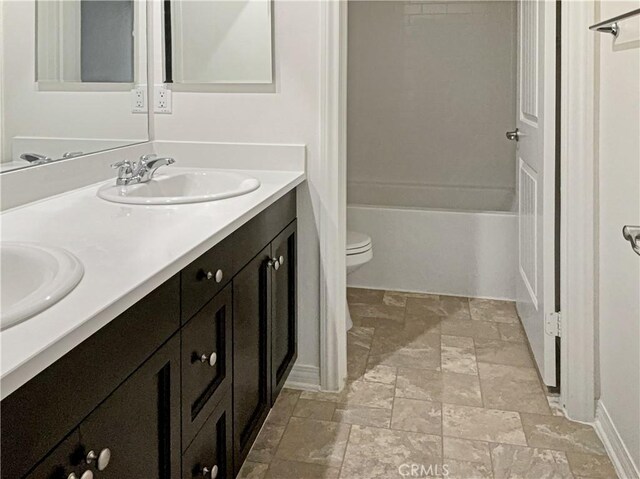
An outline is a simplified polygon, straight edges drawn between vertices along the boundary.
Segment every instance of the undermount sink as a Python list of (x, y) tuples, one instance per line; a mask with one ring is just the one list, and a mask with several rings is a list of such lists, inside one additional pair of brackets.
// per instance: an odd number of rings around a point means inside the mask
[(170, 168), (154, 176), (151, 181), (123, 186), (108, 184), (100, 187), (97, 194), (102, 199), (116, 203), (158, 205), (192, 203), (212, 201), (239, 196), (249, 193), (260, 187), (260, 180), (240, 173), (226, 171), (199, 169), (177, 168)]
[(2, 280), (0, 310), (0, 329), (4, 329), (31, 317), (45, 310), (60, 300), (72, 291), (80, 281), (84, 273), (84, 268), (81, 262), (69, 252), (61, 248), (47, 246), (34, 243), (2, 242), (0, 246), (0, 265)]

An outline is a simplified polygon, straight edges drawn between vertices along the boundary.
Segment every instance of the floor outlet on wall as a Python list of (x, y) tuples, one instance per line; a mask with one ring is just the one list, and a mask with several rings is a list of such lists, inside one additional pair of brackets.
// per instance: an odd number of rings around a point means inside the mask
[(157, 85), (154, 89), (154, 112), (157, 113), (170, 114), (172, 111), (172, 92), (163, 85)]
[(147, 89), (145, 85), (140, 85), (131, 90), (131, 105), (133, 113), (147, 113)]

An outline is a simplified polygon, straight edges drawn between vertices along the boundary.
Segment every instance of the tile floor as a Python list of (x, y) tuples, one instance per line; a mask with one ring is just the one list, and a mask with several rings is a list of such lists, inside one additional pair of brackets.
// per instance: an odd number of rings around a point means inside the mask
[(348, 385), (341, 394), (283, 389), (240, 474), (241, 478), (281, 478), (285, 479), (330, 478), (359, 479), (416, 477), (483, 478), (615, 478), (616, 474), (597, 435), (591, 427), (564, 418), (555, 397), (545, 395), (533, 363), (513, 303), (432, 295), (358, 289), (350, 289), (347, 294), (355, 327), (348, 333)]

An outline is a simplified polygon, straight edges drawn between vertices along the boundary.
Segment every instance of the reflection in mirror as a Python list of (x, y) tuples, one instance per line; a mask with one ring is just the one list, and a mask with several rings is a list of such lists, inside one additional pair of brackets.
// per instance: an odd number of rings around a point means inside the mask
[(166, 0), (164, 4), (165, 83), (216, 84), (267, 84), (272, 82), (272, 5), (270, 0), (223, 0), (219, 1), (183, 0)]
[(38, 0), (34, 1), (2, 0), (2, 66), (0, 78), (2, 91), (1, 112), (0, 171), (6, 171), (84, 155), (148, 140), (147, 91), (146, 2), (142, 0)]

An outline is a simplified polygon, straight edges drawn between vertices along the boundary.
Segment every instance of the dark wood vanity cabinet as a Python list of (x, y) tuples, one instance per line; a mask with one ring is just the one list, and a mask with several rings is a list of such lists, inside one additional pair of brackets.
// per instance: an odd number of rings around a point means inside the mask
[(247, 223), (1, 402), (0, 413), (2, 442), (0, 479), (87, 479), (89, 470), (94, 478), (233, 478), (237, 474), (296, 359), (296, 192), (289, 193)]

